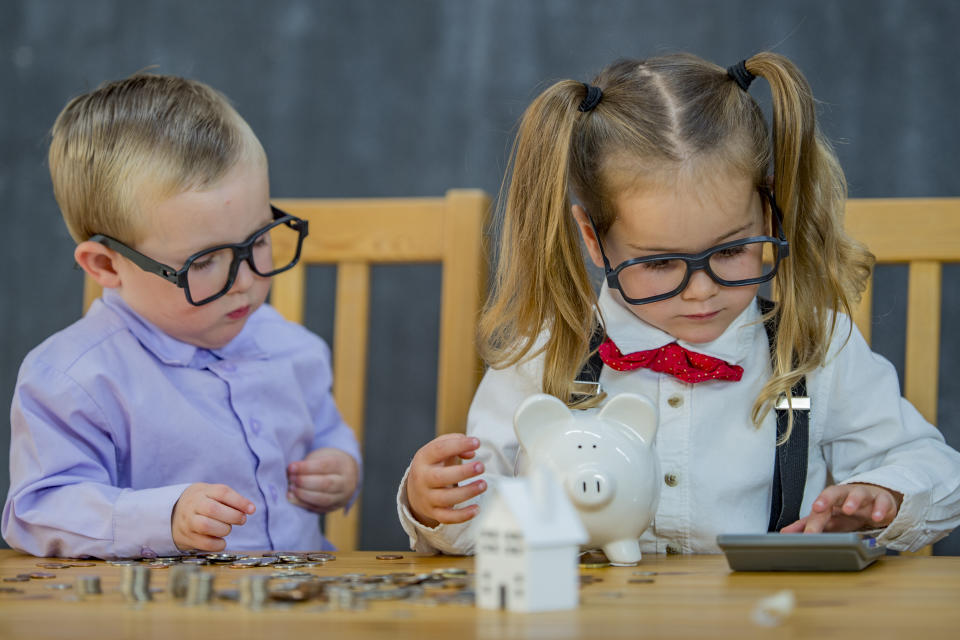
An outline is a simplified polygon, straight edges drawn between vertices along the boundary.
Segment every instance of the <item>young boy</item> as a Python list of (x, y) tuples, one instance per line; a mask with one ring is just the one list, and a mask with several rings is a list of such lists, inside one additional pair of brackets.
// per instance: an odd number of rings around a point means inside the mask
[[(176, 77), (139, 74), (75, 98), (64, 108), (53, 128), (49, 160), (55, 195), (76, 245), (75, 260), (105, 291), (85, 317), (41, 343), (23, 361), (12, 404), (11, 486), (2, 517), (2, 536), (11, 546), (34, 555), (111, 558), (178, 554), (184, 550), (299, 549), (331, 548), (320, 532), (317, 514), (348, 506), (358, 489), (361, 456), (351, 429), (343, 422), (331, 396), (329, 350), (319, 337), (285, 320), (265, 303), (272, 275), (295, 265), (307, 225), (269, 205), (267, 160), (257, 137), (221, 94), (200, 83)], [(273, 262), (274, 245), (290, 247), (289, 255)]]

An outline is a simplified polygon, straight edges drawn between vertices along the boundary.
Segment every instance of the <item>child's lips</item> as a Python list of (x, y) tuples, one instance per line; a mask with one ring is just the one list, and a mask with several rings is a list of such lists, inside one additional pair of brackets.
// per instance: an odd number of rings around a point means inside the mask
[(250, 312), (251, 306), (247, 305), (237, 309), (227, 314), (230, 319), (239, 319), (244, 317)]
[(699, 314), (687, 314), (683, 316), (685, 318), (698, 321), (707, 320), (711, 319), (717, 316), (721, 312), (718, 310), (716, 311)]

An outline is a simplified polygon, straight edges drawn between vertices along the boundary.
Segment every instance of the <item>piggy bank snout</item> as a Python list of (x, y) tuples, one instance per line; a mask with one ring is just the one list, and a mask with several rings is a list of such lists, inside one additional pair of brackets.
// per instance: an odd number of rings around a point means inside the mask
[(610, 502), (615, 492), (615, 481), (613, 477), (597, 469), (587, 468), (575, 471), (567, 477), (567, 491), (573, 503), (582, 508), (598, 508)]

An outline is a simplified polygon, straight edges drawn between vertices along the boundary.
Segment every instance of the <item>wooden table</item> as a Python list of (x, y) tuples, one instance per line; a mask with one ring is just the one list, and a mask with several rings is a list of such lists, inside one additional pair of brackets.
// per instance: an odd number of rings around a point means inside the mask
[[(164, 591), (147, 603), (127, 603), (119, 592), (121, 569), (98, 561), (94, 567), (47, 570), (36, 566), (45, 560), (0, 549), (0, 578), (36, 571), (51, 571), (56, 578), (23, 582), (0, 582), (0, 587), (20, 589), (22, 593), (0, 593), (0, 638), (40, 639), (57, 637), (109, 639), (124, 637), (151, 638), (259, 638), (270, 640), (292, 637), (319, 638), (446, 638), (453, 640), (472, 638), (753, 638), (907, 638), (911, 640), (960, 637), (960, 557), (886, 557), (860, 573), (731, 573), (723, 556), (646, 556), (639, 566), (580, 570), (596, 580), (581, 587), (581, 607), (570, 611), (529, 614), (482, 610), (462, 605), (425, 606), (408, 601), (374, 601), (363, 611), (331, 610), (316, 601), (252, 611), (233, 601), (187, 608)], [(473, 568), (473, 559), (404, 553), (401, 560), (378, 560), (373, 552), (337, 553), (337, 560), (306, 570), (321, 575), (352, 573), (428, 572), (445, 567)], [(759, 626), (750, 616), (759, 601), (786, 588), (793, 592), (797, 607), (774, 627)], [(104, 594), (80, 599), (70, 590), (51, 590), (51, 584), (73, 584), (79, 575), (100, 575)], [(270, 570), (264, 568), (240, 570), (214, 565), (217, 590), (234, 588), (240, 575)], [(151, 571), (152, 587), (166, 587), (166, 570)]]

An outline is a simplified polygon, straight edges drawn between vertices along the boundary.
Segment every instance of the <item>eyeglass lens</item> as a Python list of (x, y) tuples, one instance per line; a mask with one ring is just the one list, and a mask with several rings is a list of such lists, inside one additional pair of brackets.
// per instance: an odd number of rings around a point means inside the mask
[[(268, 276), (289, 266), (296, 258), (300, 232), (284, 223), (279, 223), (268, 228), (252, 239), (249, 248), (254, 271), (261, 276)], [(243, 249), (229, 247), (202, 254), (193, 260), (187, 272), (187, 283), (191, 297), (195, 303), (217, 295), (226, 290), (230, 283), (230, 274), (235, 254)]]
[[(777, 260), (777, 244), (767, 241), (757, 241), (720, 250), (710, 255), (708, 263), (710, 271), (718, 278), (733, 283), (767, 277), (775, 267)], [(640, 299), (662, 295), (675, 291), (683, 284), (688, 268), (686, 261), (682, 259), (666, 259), (632, 264), (619, 271), (618, 278), (622, 292), (629, 298)]]

